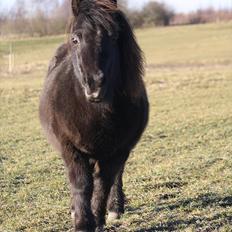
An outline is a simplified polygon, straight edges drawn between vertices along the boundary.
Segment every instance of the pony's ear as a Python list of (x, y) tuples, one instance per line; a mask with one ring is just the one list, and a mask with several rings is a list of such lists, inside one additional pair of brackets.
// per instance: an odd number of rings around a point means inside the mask
[(79, 7), (79, 3), (80, 5), (81, 0), (71, 0), (71, 6), (73, 15), (76, 16), (78, 15)]

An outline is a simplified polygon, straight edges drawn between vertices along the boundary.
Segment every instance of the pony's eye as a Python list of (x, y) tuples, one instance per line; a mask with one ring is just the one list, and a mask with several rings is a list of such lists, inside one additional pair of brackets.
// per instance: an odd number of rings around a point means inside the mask
[(78, 36), (73, 36), (71, 40), (73, 44), (79, 46), (80, 44), (80, 40)]

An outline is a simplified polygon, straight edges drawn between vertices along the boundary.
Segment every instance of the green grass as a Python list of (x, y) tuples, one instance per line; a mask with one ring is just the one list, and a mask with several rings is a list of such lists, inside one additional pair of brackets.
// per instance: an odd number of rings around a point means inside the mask
[[(232, 231), (232, 109), (231, 105), (232, 93), (232, 45), (231, 41), (232, 31), (232, 24), (225, 23), (199, 26), (191, 26), (141, 30), (137, 31), (138, 38), (146, 57), (147, 65), (147, 70), (145, 79), (149, 95), (151, 108), (149, 125), (143, 137), (129, 159), (124, 178), (127, 199), (126, 212), (123, 218), (114, 224), (108, 226), (108, 231), (130, 232), (179, 231)], [(41, 88), (46, 71), (48, 61), (55, 49), (65, 37), (51, 37), (38, 39), (26, 39), (13, 41), (16, 59), (15, 71), (12, 75), (7, 74), (6, 62), (2, 55), (9, 45), (9, 41), (0, 39), (0, 100), (0, 232), (38, 232), (73, 231), (69, 213), (69, 190), (62, 161), (59, 155), (50, 148), (42, 134), (38, 119), (38, 101)]]

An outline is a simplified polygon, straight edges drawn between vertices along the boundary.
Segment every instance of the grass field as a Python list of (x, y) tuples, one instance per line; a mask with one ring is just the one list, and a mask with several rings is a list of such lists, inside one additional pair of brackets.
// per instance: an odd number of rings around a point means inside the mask
[[(208, 25), (137, 30), (137, 36), (146, 57), (146, 75), (145, 79), (149, 95), (151, 108), (149, 125), (141, 141), (129, 159), (124, 178), (127, 201), (125, 216), (113, 225), (109, 225), (107, 231), (128, 232), (183, 231), (223, 231), (232, 231), (232, 41), (232, 23)], [(38, 119), (38, 99), (49, 59), (58, 45), (65, 39), (61, 36), (37, 39), (7, 40), (0, 39), (0, 232), (60, 232), (73, 231), (69, 213), (69, 191), (62, 160), (49, 146), (42, 135)], [(15, 55), (15, 66), (13, 75), (7, 74), (7, 51), (11, 41)]]

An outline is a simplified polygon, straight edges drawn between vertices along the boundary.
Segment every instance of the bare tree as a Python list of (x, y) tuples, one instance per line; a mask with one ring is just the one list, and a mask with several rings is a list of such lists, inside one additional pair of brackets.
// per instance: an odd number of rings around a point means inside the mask
[(69, 20), (71, 16), (70, 0), (63, 0), (59, 6), (55, 8), (54, 9), (51, 15), (52, 15), (51, 21), (52, 23), (53, 32), (58, 33), (64, 33), (66, 32), (66, 28)]
[[(60, 5), (58, 0), (52, 0), (54, 1), (46, 0), (34, 0), (32, 1), (33, 5), (33, 16), (31, 16), (31, 29), (32, 33), (41, 36), (52, 34), (58, 34), (62, 31), (60, 30), (56, 29), (60, 27), (59, 22), (60, 24), (60, 19), (56, 24), (57, 19), (61, 18), (60, 15), (56, 14), (56, 10), (59, 9)], [(60, 26), (63, 27), (63, 26), (64, 25)]]
[(174, 12), (166, 5), (162, 3), (157, 2), (153, 1), (155, 2), (150, 2), (143, 8), (142, 12), (144, 20), (144, 23), (149, 25), (153, 24), (154, 25), (165, 26), (169, 25), (171, 21), (174, 16)]
[(143, 26), (144, 24), (144, 19), (143, 15), (141, 11), (136, 10), (132, 11), (130, 9), (127, 13), (127, 15), (129, 19), (130, 23), (133, 28), (139, 28)]
[(11, 22), (11, 26), (12, 30), (16, 33), (22, 34), (27, 33), (28, 24), (27, 17), (27, 13), (25, 0), (18, 0), (14, 5), (11, 11), (10, 12)]
[(119, 8), (125, 12), (129, 11), (128, 10), (128, 1), (126, 0), (118, 0), (118, 4)]
[(7, 18), (3, 10), (3, 6), (2, 8), (1, 3), (0, 1), (0, 35), (3, 34), (3, 27), (6, 22), (6, 18)]

